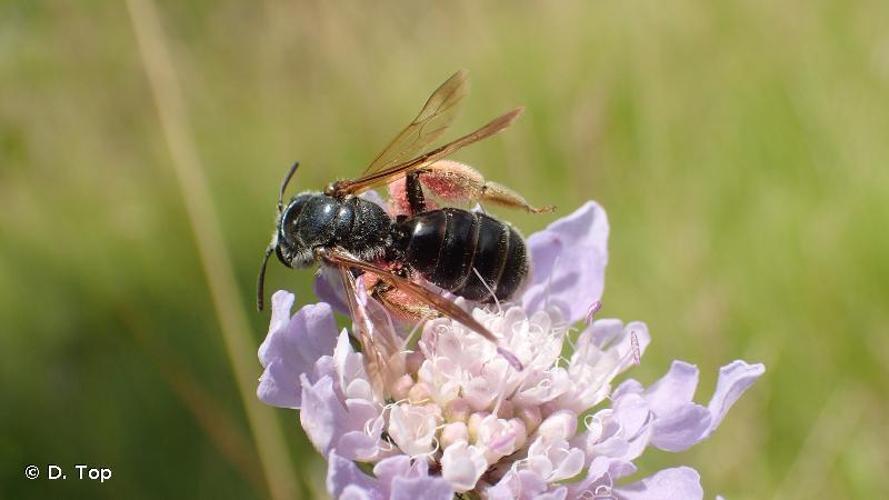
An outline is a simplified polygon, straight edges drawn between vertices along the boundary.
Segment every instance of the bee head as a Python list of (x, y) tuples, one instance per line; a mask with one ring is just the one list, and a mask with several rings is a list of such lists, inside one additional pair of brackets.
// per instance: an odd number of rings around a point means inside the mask
[(277, 216), (276, 229), (272, 243), (275, 248), (275, 252), (280, 262), (288, 267), (294, 268), (305, 267), (313, 263), (314, 259), (310, 249), (299, 235), (300, 229), (300, 216), (308, 201), (313, 197), (314, 193), (302, 193), (292, 198), (282, 209)]
[(281, 183), (277, 205), (277, 212), (276, 229), (271, 242), (266, 248), (257, 279), (257, 308), (261, 311), (264, 305), (264, 283), (265, 273), (269, 257), (274, 252), (282, 263), (289, 267), (293, 267), (294, 263), (295, 247), (295, 242), (286, 230), (288, 221), (295, 222), (299, 212), (293, 210), (298, 203), (299, 195), (289, 202), (286, 208), (283, 203), (283, 196), (287, 186), (295, 173), (299, 165), (298, 160), (291, 167)]

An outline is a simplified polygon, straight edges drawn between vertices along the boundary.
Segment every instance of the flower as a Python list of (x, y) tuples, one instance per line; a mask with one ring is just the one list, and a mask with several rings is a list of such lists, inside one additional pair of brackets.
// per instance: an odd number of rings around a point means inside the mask
[[(270, 405), (300, 409), (300, 421), (310, 441), (329, 462), (327, 488), (337, 498), (452, 498), (455, 493), (473, 492), (489, 499), (562, 498), (690, 499), (703, 497), (699, 474), (689, 467), (670, 468), (626, 485), (623, 480), (637, 471), (633, 463), (649, 446), (672, 452), (682, 451), (711, 435), (743, 392), (765, 371), (763, 365), (736, 361), (721, 368), (714, 395), (706, 406), (693, 402), (699, 376), (696, 366), (676, 360), (662, 378), (647, 388), (632, 378), (612, 387), (616, 377), (639, 362), (651, 339), (645, 323), (589, 318), (598, 306), (604, 286), (608, 224), (603, 208), (591, 202), (527, 239), (534, 273), (524, 293), (515, 303), (471, 309), (475, 318), (501, 339), (501, 344), (518, 358), (524, 369), (518, 370), (499, 353), (496, 346), (450, 318), (440, 318), (425, 322), (415, 348), (405, 353), (401, 372), (387, 378), (389, 400), (382, 400), (372, 388), (361, 352), (354, 351), (346, 329), (337, 333), (331, 306), (324, 302), (306, 306), (290, 317), (294, 296), (284, 291), (275, 292), (269, 334), (258, 351), (263, 370), (258, 389), (259, 398)], [(336, 288), (321, 283), (315, 288), (333, 304), (341, 303)], [(373, 464), (373, 475), (363, 472), (356, 462)], [(570, 328), (585, 318), (589, 320), (578, 334)], [(567, 346), (572, 354), (563, 358)]]

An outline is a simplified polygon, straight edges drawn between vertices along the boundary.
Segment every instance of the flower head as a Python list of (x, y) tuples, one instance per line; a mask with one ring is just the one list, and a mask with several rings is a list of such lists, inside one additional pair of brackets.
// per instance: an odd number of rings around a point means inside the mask
[[(372, 389), (361, 354), (353, 349), (346, 329), (336, 334), (331, 307), (324, 303), (306, 306), (290, 317), (293, 295), (280, 291), (274, 295), (270, 333), (258, 352), (264, 369), (257, 395), (271, 405), (300, 409), (300, 419), (308, 437), (329, 462), (328, 490), (340, 498), (452, 498), (454, 493), (475, 492), (489, 498), (702, 498), (699, 475), (687, 466), (664, 470), (640, 481), (622, 485), (621, 479), (635, 472), (633, 462), (649, 445), (667, 451), (683, 451), (711, 434), (737, 399), (764, 371), (763, 365), (735, 361), (721, 369), (715, 394), (706, 406), (693, 402), (699, 372), (692, 364), (676, 361), (665, 376), (647, 388), (632, 378), (613, 388), (615, 378), (638, 362), (651, 340), (646, 324), (608, 319), (590, 320), (579, 334), (570, 328), (597, 308), (604, 285), (608, 224), (603, 209), (591, 202), (528, 239), (534, 274), (524, 294), (516, 303), (471, 310), (474, 317), (496, 335), (525, 368), (518, 370), (499, 353), (496, 346), (455, 321), (443, 317), (426, 322), (415, 347), (405, 354), (398, 376), (387, 377), (389, 400), (382, 400)], [(364, 474), (355, 462), (373, 463), (373, 475)], [(322, 286), (317, 289), (335, 295), (336, 289)]]

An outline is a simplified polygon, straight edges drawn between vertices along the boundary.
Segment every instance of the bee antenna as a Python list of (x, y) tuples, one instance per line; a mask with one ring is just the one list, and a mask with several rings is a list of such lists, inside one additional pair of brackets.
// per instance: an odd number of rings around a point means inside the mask
[(296, 161), (290, 168), (283, 180), (280, 187), (278, 203), (277, 207), (279, 213), (283, 211), (283, 199), (284, 193), (291, 179), (295, 173), (299, 165), (299, 161)]
[(271, 254), (275, 251), (275, 247), (272, 243), (265, 250), (263, 259), (260, 268), (257, 281), (257, 307), (258, 311), (262, 311), (264, 306), (264, 285), (267, 263)]

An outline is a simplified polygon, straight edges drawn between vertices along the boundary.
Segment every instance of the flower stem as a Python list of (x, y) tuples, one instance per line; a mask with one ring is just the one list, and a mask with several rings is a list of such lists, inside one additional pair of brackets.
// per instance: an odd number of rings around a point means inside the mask
[(156, 9), (152, 0), (127, 0), (127, 6), (144, 68), (148, 78), (164, 136), (172, 158), (172, 162), (211, 297), (221, 329), (222, 337), (245, 410), (272, 498), (281, 500), (297, 498), (299, 493), (282, 431), (272, 409), (261, 404), (255, 397), (254, 346), (251, 339), (247, 317), (238, 296), (236, 283), (202, 167), (190, 130), (180, 87)]

